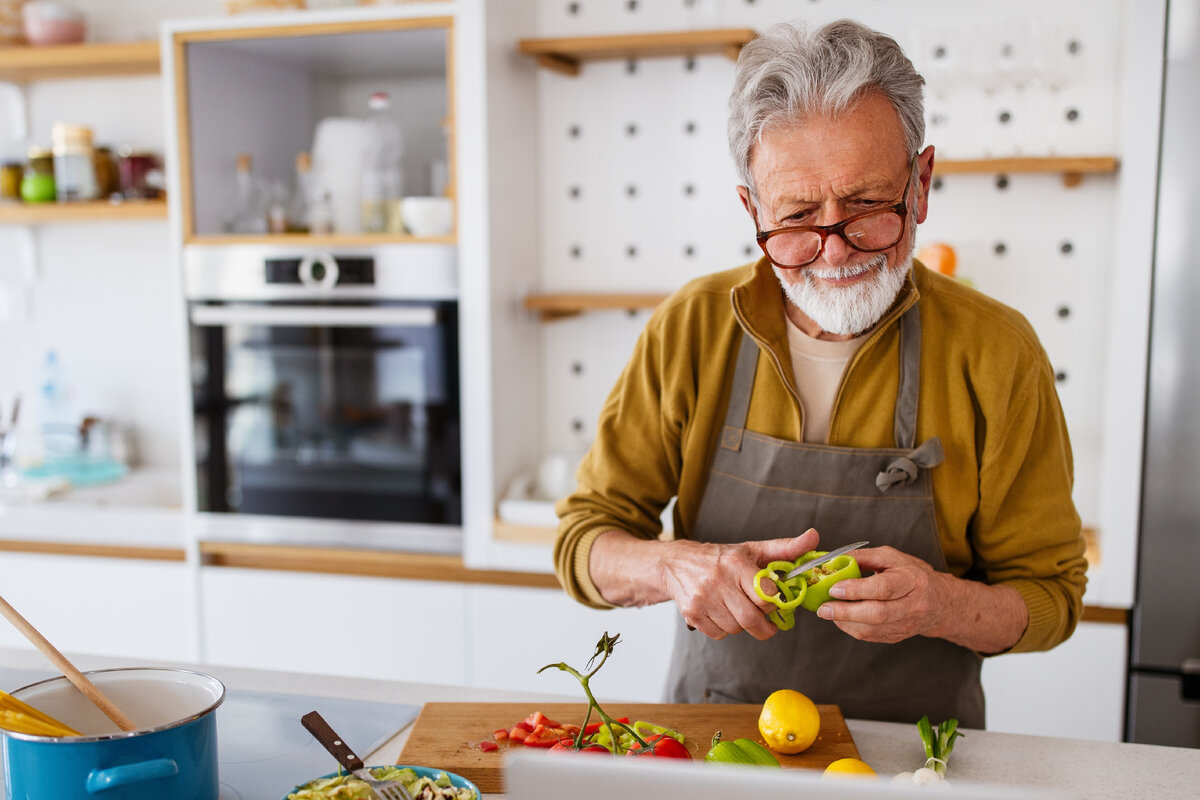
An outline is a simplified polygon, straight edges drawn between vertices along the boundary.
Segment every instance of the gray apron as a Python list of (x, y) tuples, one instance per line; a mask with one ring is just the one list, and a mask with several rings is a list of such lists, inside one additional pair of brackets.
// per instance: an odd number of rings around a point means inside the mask
[[(743, 333), (726, 418), (699, 511), (694, 540), (729, 543), (797, 535), (813, 526), (819, 531), (821, 551), (867, 538), (873, 546), (889, 545), (925, 561), (941, 572), (947, 569), (937, 532), (929, 469), (942, 461), (941, 441), (935, 438), (914, 449), (919, 381), (921, 329), (918, 305), (914, 305), (900, 319), (900, 382), (895, 413), (895, 448), (853, 448), (792, 442), (747, 431), (745, 425), (759, 349), (753, 338)], [(760, 703), (774, 690), (792, 687), (819, 703), (838, 704), (846, 717), (916, 723), (926, 713), (934, 723), (954, 716), (965, 727), (984, 728), (984, 701), (980, 678), (981, 659), (975, 652), (943, 640), (917, 636), (895, 644), (861, 642), (805, 609), (795, 609), (796, 627), (760, 642), (744, 632), (718, 641), (687, 629), (679, 618), (666, 693), (670, 702), (727, 702)]]

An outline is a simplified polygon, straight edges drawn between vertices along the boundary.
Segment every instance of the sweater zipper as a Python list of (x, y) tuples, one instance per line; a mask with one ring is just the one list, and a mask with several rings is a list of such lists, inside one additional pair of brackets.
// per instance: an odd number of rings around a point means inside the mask
[(778, 374), (790, 396), (794, 399), (800, 420), (800, 430), (803, 431), (804, 419), (803, 405), (797, 390), (794, 386), (793, 381), (789, 381), (777, 354), (766, 341), (753, 332), (741, 308), (735, 294), (733, 303), (736, 317), (744, 332), (748, 335), (764, 350), (770, 355)]

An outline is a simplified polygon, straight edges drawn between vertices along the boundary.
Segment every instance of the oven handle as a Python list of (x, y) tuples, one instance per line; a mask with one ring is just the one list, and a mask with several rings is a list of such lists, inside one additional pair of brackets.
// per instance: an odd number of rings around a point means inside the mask
[(348, 328), (386, 326), (431, 327), (437, 323), (437, 310), (427, 306), (386, 308), (374, 307), (340, 308), (321, 306), (293, 306), (281, 307), (236, 305), (232, 306), (194, 306), (189, 313), (193, 324), (203, 327), (219, 327), (233, 324), (258, 325), (280, 327), (304, 327), (315, 326)]

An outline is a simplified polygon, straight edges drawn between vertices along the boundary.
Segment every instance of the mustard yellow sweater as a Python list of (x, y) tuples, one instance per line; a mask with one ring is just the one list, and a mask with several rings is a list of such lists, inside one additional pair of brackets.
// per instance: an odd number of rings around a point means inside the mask
[[(835, 401), (827, 443), (861, 448), (894, 447), (893, 422), (898, 383), (899, 315), (919, 301), (922, 324), (921, 378), (916, 443), (940, 436), (946, 460), (932, 471), (938, 533), (950, 572), (957, 576), (1011, 586), (1021, 594), (1029, 610), (1028, 630), (1010, 652), (1045, 650), (1071, 635), (1081, 614), (1086, 565), (1080, 520), (1072, 501), (1073, 466), (1069, 440), (1048, 359), (1030, 325), (1018, 312), (917, 264), (898, 301), (849, 362)], [(592, 607), (608, 607), (588, 576), (590, 544), (601, 532), (616, 528), (647, 538), (659, 536), (661, 511), (675, 495), (674, 537), (686, 538), (694, 528), (716, 440), (728, 401), (740, 328), (759, 341), (760, 352), (747, 423), (750, 431), (801, 442), (802, 413), (791, 370), (781, 290), (768, 262), (762, 261), (692, 281), (656, 308), (602, 411), (592, 448), (581, 465), (577, 490), (558, 504), (559, 527), (554, 554), (557, 576), (569, 596)], [(790, 533), (764, 531), (763, 539)]]

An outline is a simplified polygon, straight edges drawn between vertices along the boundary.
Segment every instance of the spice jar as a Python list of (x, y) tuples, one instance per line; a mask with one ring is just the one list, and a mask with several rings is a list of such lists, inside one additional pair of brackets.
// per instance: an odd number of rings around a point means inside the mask
[(0, 202), (7, 201), (20, 201), (20, 188), (24, 171), (24, 165), (18, 161), (5, 161), (0, 166)]
[(56, 198), (56, 186), (52, 152), (47, 149), (35, 146), (30, 148), (27, 153), (27, 162), (21, 183), (20, 190), (21, 199), (27, 203), (55, 202)]
[(153, 199), (162, 196), (163, 176), (159, 158), (154, 152), (136, 150), (126, 144), (118, 149), (117, 166), (121, 192), (126, 199)]
[(54, 173), (58, 202), (95, 200), (98, 195), (97, 178), (93, 160), (94, 156), (91, 129), (85, 126), (59, 122), (52, 127)]
[(117, 165), (110, 147), (101, 146), (94, 149), (93, 164), (97, 185), (97, 197), (102, 198), (109, 198), (114, 195), (120, 195), (120, 182)]

